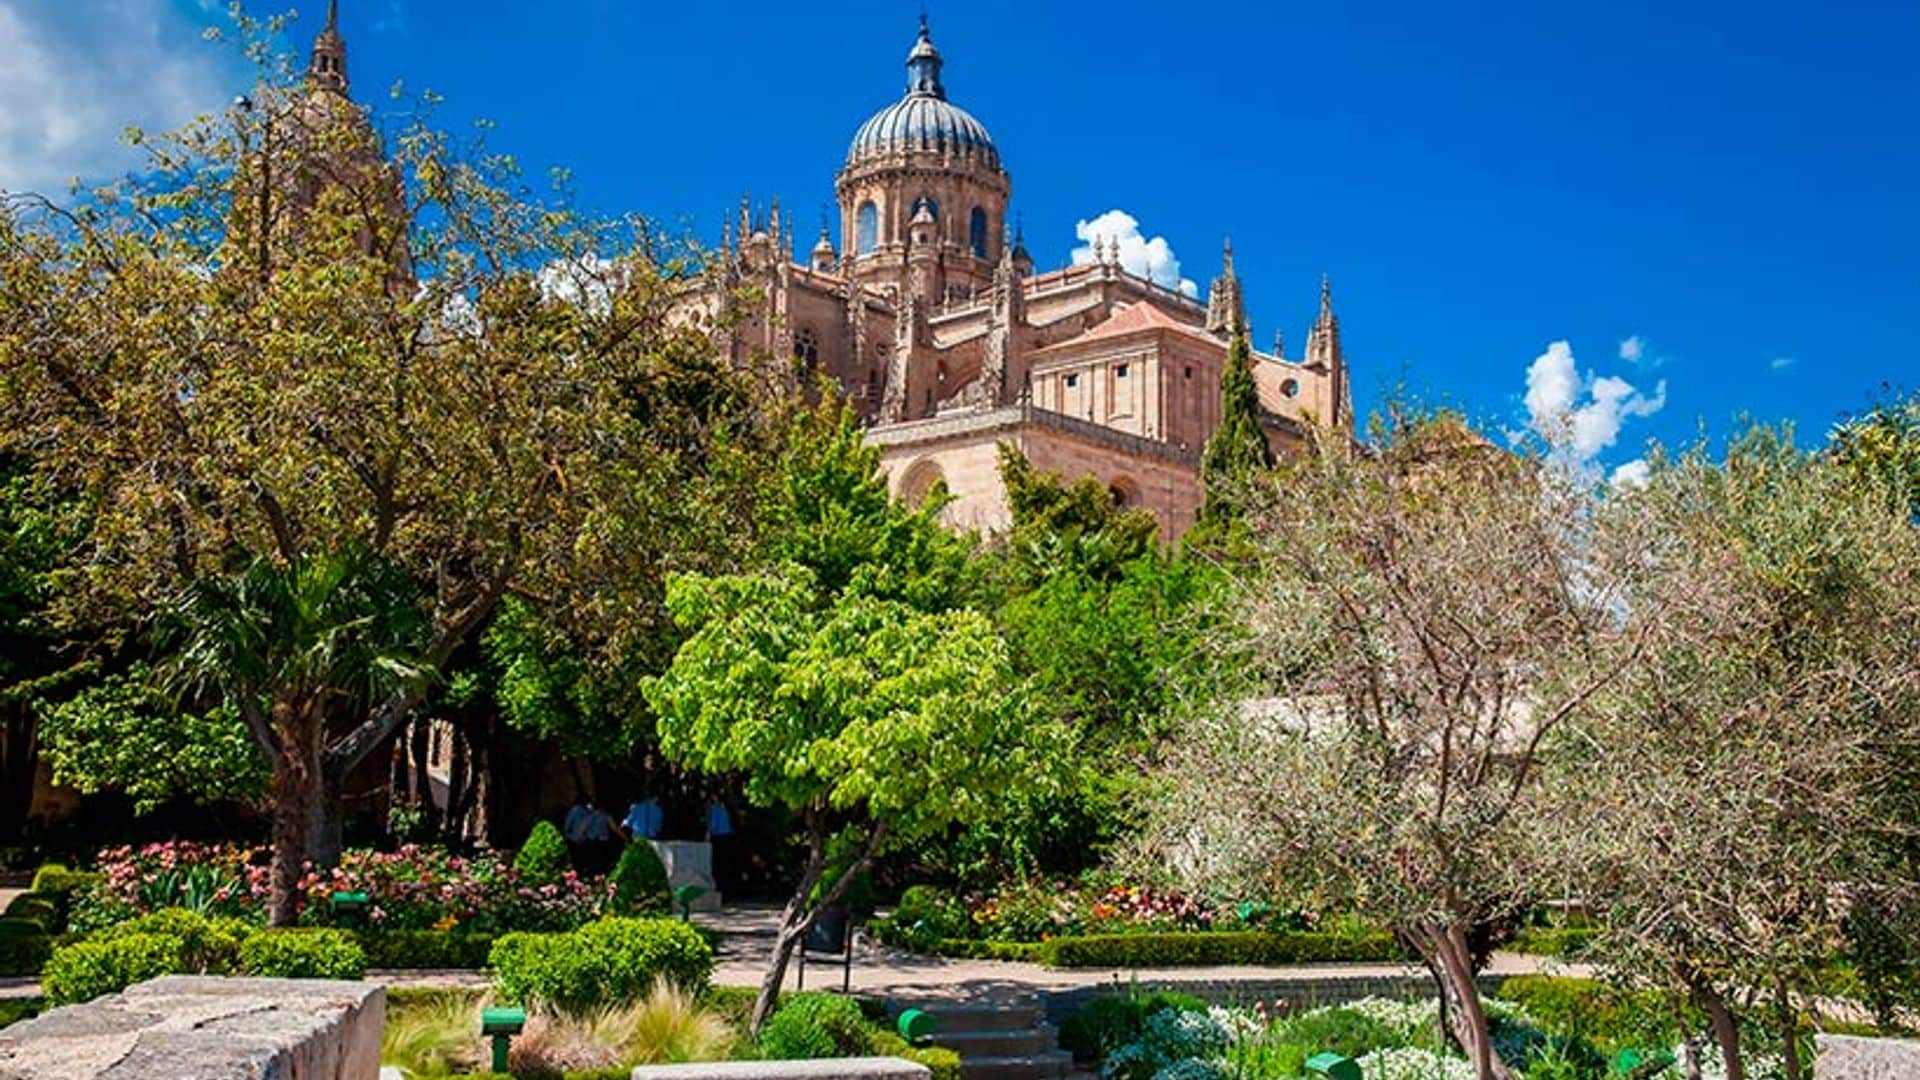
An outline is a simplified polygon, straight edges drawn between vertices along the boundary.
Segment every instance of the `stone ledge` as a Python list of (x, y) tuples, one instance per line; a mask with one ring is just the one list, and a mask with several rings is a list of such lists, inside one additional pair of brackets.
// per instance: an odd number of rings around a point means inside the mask
[(863, 1057), (838, 1059), (719, 1062), (635, 1067), (631, 1074), (632, 1080), (929, 1080), (932, 1072), (925, 1066), (896, 1057)]
[(1818, 1034), (1816, 1038), (1816, 1059), (1814, 1074), (1816, 1080), (1909, 1080), (1920, 1075), (1920, 1041), (1911, 1040)]
[(0, 1031), (0, 1076), (8, 1080), (142, 1080), (158, 1077), (186, 1080), (373, 1080), (379, 1075), (380, 1042), (385, 1020), (385, 992), (379, 985), (344, 981), (166, 976), (84, 1004), (58, 1008)]

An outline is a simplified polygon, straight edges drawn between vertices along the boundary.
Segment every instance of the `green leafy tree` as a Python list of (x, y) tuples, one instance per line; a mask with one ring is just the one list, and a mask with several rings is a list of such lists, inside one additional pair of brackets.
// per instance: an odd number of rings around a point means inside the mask
[(1056, 474), (1037, 470), (1020, 450), (1008, 442), (998, 447), (999, 468), (1012, 520), (1003, 542), (1016, 588), (1029, 587), (1059, 572), (1071, 571), (1105, 583), (1121, 577), (1130, 563), (1156, 551), (1158, 523), (1150, 512), (1119, 507), (1111, 491), (1091, 475), (1068, 483)]
[(172, 799), (186, 797), (202, 803), (230, 801), (259, 804), (270, 789), (269, 762), (236, 709), (224, 702), (207, 709), (183, 708), (179, 699), (164, 692), (150, 667), (142, 661), (124, 673), (103, 677), (65, 700), (45, 705), (41, 721), (42, 754), (50, 763), (54, 780), (85, 792), (116, 790), (132, 798), (137, 812), (145, 813)]
[[(212, 601), (247, 559), (268, 560), (292, 580), (360, 549), (415, 581), (420, 635), (386, 656), (410, 668), (339, 669), (350, 683), (330, 683), (297, 643), (359, 640), (356, 626), (261, 626), (236, 609), (229, 614), (283, 650), (264, 668), (207, 621), (192, 663), (208, 686), (252, 688), (235, 706), (274, 766), (276, 881), (286, 881), (308, 854), (327, 863), (340, 845), (332, 798), (341, 777), (389, 741), (444, 669), (511, 593), (565, 603), (591, 594), (600, 566), (645, 564), (661, 547), (618, 543), (661, 523), (703, 429), (654, 388), (670, 359), (711, 352), (704, 330), (669, 318), (686, 265), (639, 222), (604, 222), (529, 190), (512, 160), (433, 130), (423, 113), (394, 130), (384, 149), (360, 109), (343, 96), (269, 68), (248, 107), (151, 139), (148, 172), (69, 207), (11, 197), (0, 212), (0, 452), (32, 447), (34, 468), (74, 495), (90, 522), (80, 575), (55, 600), (64, 618), (133, 623), (182, 595)], [(275, 730), (273, 717), (301, 718), (295, 731)]]
[(0, 835), (14, 835), (26, 821), (43, 736), (38, 721), (44, 702), (64, 695), (91, 666), (75, 635), (57, 624), (52, 611), (58, 573), (80, 544), (79, 530), (70, 520), (73, 508), (57, 499), (46, 478), (35, 473), (28, 457), (0, 453)]
[(756, 573), (671, 578), (666, 599), (675, 620), (689, 634), (664, 674), (643, 683), (665, 755), (704, 772), (743, 776), (749, 802), (788, 810), (803, 825), (807, 855), (782, 921), (753, 1015), (756, 1029), (772, 1013), (792, 953), (824, 908), (839, 901), (876, 858), (988, 815), (1008, 792), (1051, 784), (1057, 765), (1057, 727), (1032, 713), (1003, 641), (985, 615), (966, 607), (968, 543), (938, 526), (938, 505), (907, 508), (888, 500), (876, 450), (864, 445), (847, 411), (831, 404), (801, 419), (779, 473), (770, 479), (764, 548), (771, 566)]
[(1244, 517), (1246, 494), (1262, 473), (1273, 467), (1275, 460), (1264, 433), (1250, 346), (1244, 327), (1236, 327), (1221, 377), (1221, 419), (1202, 452), (1201, 473), (1205, 493), (1198, 524), (1204, 535), (1213, 535), (1229, 530)]
[[(985, 616), (963, 608), (934, 613), (855, 589), (836, 597), (821, 592), (811, 573), (796, 567), (783, 574), (675, 578), (668, 599), (677, 620), (693, 631), (666, 673), (648, 682), (645, 693), (658, 714), (662, 752), (707, 772), (743, 774), (747, 798), (756, 805), (787, 807), (804, 823), (808, 858), (782, 916), (776, 947), (754, 1011), (755, 1028), (771, 1013), (793, 951), (824, 909), (892, 845), (909, 845), (990, 813), (1005, 793), (1042, 781), (1052, 769), (1051, 727), (1032, 722), (1003, 643)], [(830, 866), (829, 851), (846, 852)]]

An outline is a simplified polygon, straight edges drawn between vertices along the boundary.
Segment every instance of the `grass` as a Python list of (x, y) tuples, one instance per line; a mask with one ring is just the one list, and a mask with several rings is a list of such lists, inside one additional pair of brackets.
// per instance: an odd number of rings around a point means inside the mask
[[(643, 999), (575, 1015), (539, 1010), (530, 1011), (526, 1028), (510, 1045), (510, 1067), (515, 1076), (565, 1073), (618, 1072), (642, 1064), (719, 1060), (729, 1058), (740, 1044), (735, 1028), (722, 1013), (671, 985), (662, 982)], [(414, 1078), (452, 1077), (482, 1071), (490, 1061), (490, 1043), (479, 1034), (479, 1014), (487, 999), (481, 993), (457, 990), (412, 990), (391, 999), (381, 1061)]]
[(45, 1007), (44, 999), (37, 997), (0, 999), (0, 1029), (14, 1023), (38, 1015)]

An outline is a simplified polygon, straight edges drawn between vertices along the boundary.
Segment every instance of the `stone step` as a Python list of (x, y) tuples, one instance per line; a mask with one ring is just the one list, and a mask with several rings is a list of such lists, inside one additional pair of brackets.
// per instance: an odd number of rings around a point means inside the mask
[(931, 1040), (936, 1045), (952, 1049), (965, 1060), (980, 1058), (1014, 1057), (1044, 1053), (1058, 1048), (1056, 1033), (1052, 1027), (1043, 1024), (1031, 1028), (987, 1031), (936, 1031)]
[(1043, 1018), (1039, 1005), (1030, 999), (1005, 1003), (953, 1002), (901, 1003), (900, 1009), (918, 1008), (935, 1018), (938, 1033), (1026, 1031), (1039, 1025)]
[(1054, 1050), (1040, 1054), (994, 1057), (966, 1058), (962, 1060), (961, 1072), (964, 1080), (1049, 1080), (1068, 1076), (1073, 1069), (1072, 1056), (1063, 1050)]

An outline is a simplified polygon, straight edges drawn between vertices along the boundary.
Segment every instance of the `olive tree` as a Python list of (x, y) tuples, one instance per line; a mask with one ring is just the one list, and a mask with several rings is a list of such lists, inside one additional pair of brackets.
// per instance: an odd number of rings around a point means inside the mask
[(1632, 656), (1617, 638), (1609, 594), (1586, 549), (1591, 493), (1537, 460), (1492, 447), (1454, 419), (1394, 418), (1366, 453), (1332, 445), (1282, 465), (1247, 519), (1246, 570), (1235, 580), (1232, 624), (1220, 647), (1235, 655), (1262, 657), (1253, 682), (1267, 694), (1195, 721), (1176, 738), (1152, 836), (1174, 868), (1202, 885), (1249, 890), (1311, 880), (1323, 896), (1384, 920), (1420, 955), (1441, 988), (1453, 1035), (1482, 1079), (1511, 1075), (1494, 1053), (1473, 979), (1497, 929), (1530, 903), (1540, 861), (1527, 824), (1543, 802), (1537, 778), (1542, 745), (1582, 711)]
[(1802, 1002), (1820, 995), (1818, 976), (1841, 938), (1850, 907), (1870, 899), (1887, 911), (1912, 910), (1917, 890), (1906, 858), (1918, 836), (1903, 772), (1920, 748), (1920, 532), (1909, 521), (1908, 495), (1896, 479), (1860, 474), (1845, 462), (1796, 450), (1788, 433), (1756, 428), (1735, 440), (1720, 460), (1699, 449), (1656, 461), (1645, 486), (1616, 496), (1604, 515), (1603, 542), (1617, 551), (1623, 616), (1647, 645), (1643, 659), (1584, 711), (1552, 758), (1553, 838), (1605, 930), (1596, 948), (1624, 977), (1670, 991), (1704, 1013), (1730, 1080), (1746, 1077), (1757, 1038), (1771, 1033), (1788, 1080), (1808, 1075), (1796, 1029)]

